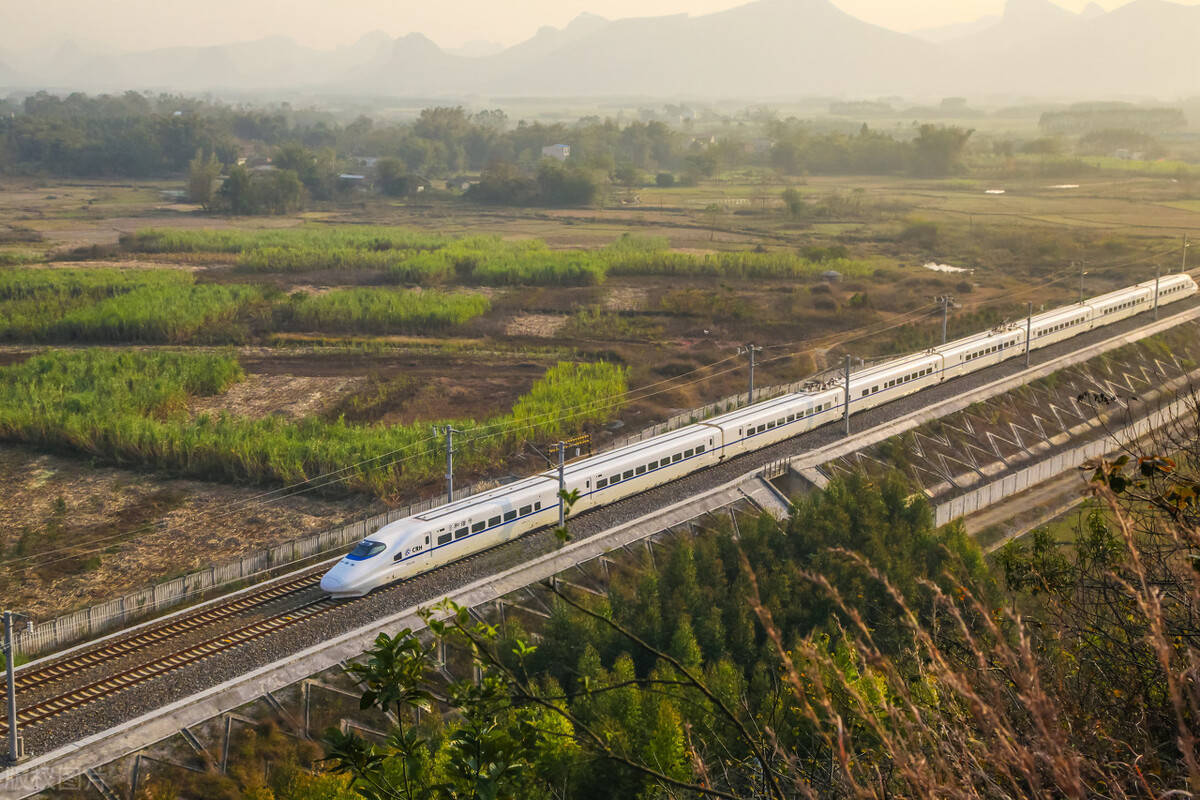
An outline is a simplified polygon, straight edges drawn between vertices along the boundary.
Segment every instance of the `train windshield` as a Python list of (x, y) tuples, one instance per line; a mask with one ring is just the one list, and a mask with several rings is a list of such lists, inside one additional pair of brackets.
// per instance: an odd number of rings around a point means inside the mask
[(366, 560), (383, 552), (387, 548), (384, 543), (367, 540), (363, 540), (349, 553), (347, 557), (353, 560)]

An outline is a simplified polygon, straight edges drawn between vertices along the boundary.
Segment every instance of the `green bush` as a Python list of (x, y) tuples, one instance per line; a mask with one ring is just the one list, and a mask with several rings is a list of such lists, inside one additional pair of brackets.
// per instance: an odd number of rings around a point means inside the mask
[(46, 259), (42, 254), (30, 251), (4, 250), (0, 250), (0, 267), (15, 266), (43, 261)]
[(206, 332), (227, 330), (223, 326), (234, 321), (250, 305), (264, 296), (258, 287), (244, 286), (201, 285), (184, 287), (168, 286), (153, 286), (141, 287), (96, 304), (75, 309), (47, 327), (46, 338), (54, 340), (165, 343), (182, 343)]
[(202, 334), (211, 336), (215, 331), (227, 338), (228, 328), (252, 304), (262, 299), (262, 290), (248, 286), (194, 285), (191, 273), (167, 270), (72, 270), (0, 270), (0, 338), (15, 340), (180, 343)]

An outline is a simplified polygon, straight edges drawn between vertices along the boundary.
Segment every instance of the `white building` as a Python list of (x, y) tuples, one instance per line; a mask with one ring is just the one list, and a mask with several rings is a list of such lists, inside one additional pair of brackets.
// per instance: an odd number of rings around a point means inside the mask
[(542, 147), (542, 158), (552, 158), (564, 163), (570, 156), (570, 146), (565, 144), (555, 144)]

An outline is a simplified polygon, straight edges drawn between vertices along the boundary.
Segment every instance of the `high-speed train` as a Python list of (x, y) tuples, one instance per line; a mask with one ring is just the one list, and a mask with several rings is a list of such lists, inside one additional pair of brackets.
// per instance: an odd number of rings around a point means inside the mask
[[(573, 462), (565, 467), (565, 488), (578, 491), (579, 499), (570, 510), (572, 515), (651, 489), (725, 460), (767, 446), (841, 418), (845, 410), (845, 381), (837, 380), (754, 404), (653, 438)], [(321, 588), (336, 598), (360, 596), (377, 587), (408, 578), (510, 540), (532, 530), (558, 523), (559, 471), (551, 470), (386, 525), (364, 540), (322, 577)], [(1046, 312), (947, 344), (853, 372), (849, 379), (850, 413), (865, 410), (1024, 353), (1028, 325), (1031, 348), (1039, 348), (1155, 308), (1155, 280)], [(1158, 306), (1185, 299), (1197, 292), (1197, 285), (1188, 274), (1174, 274), (1158, 281)]]

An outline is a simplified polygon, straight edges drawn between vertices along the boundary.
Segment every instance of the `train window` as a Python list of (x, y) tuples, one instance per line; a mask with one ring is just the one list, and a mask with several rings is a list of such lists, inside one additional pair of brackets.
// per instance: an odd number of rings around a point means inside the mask
[(681, 460), (682, 458), (682, 454), (675, 454), (671, 457), (672, 463), (677, 462)]
[(635, 475), (643, 475), (647, 471), (647, 467), (643, 465), (644, 466), (638, 466), (635, 471)]
[(694, 449), (689, 449), (684, 451), (683, 456), (686, 458), (691, 458), (694, 454)]
[(766, 427), (768, 430), (772, 429), (776, 427), (776, 423), (773, 419), (772, 421), (767, 422)]
[(631, 470), (625, 470), (622, 476), (622, 480), (627, 480), (633, 477), (635, 471)]
[(375, 556), (387, 549), (387, 545), (383, 543), (370, 540), (363, 540), (348, 554), (348, 558), (355, 560), (365, 560)]
[(476, 533), (480, 532), (484, 530), (486, 526), (486, 521), (481, 521), (473, 524), (471, 528), (472, 533)]
[[(541, 510), (542, 506), (541, 502), (537, 500), (534, 504), (534, 510), (537, 511)], [(590, 480), (589, 483), (590, 485)]]
[(705, 451), (705, 445), (702, 444), (697, 446), (695, 451), (697, 455), (703, 454)]
[(787, 416), (786, 421), (789, 423), (794, 422), (797, 416), (796, 414), (791, 414)]
[(459, 539), (463, 538), (467, 536), (469, 531), (467, 527), (465, 526), (459, 528), (454, 531), (454, 538)]
[(614, 485), (620, 482), (621, 478), (620, 474), (615, 474), (609, 477), (609, 481), (610, 485)]
[(863, 390), (862, 392), (862, 396), (867, 396), (870, 392), (870, 390)]
[(515, 519), (518, 513), (514, 510), (512, 510), (504, 513), (503, 517), (505, 522), (511, 521)]
[(526, 505), (521, 507), (519, 512), (521, 516), (526, 516), (532, 512), (532, 505)]
[(488, 521), (488, 526), (493, 527), (501, 523), (501, 516), (493, 516)]
[(602, 489), (608, 487), (608, 479), (604, 478), (597, 479), (597, 490)]
[(438, 542), (438, 545), (444, 545), (450, 542), (451, 538), (451, 533), (448, 531), (442, 534), (439, 534), (437, 542)]

